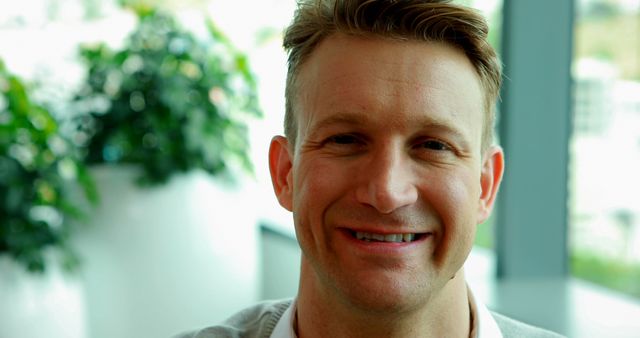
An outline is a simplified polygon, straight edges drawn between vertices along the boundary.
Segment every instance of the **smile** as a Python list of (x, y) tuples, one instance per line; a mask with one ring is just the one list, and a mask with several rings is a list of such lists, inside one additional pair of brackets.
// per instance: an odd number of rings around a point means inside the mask
[(387, 234), (369, 233), (367, 232), (351, 231), (351, 235), (360, 240), (367, 242), (388, 242), (395, 243), (408, 242), (412, 242), (420, 239), (427, 234), (415, 233), (409, 233)]

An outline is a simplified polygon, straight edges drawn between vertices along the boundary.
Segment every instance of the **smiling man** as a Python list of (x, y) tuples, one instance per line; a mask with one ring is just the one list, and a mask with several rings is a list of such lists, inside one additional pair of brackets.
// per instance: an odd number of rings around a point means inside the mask
[(409, 0), (313, 0), (301, 2), (283, 41), (290, 55), (286, 95), (285, 136), (275, 136), (270, 146), (269, 161), (274, 190), (280, 204), (293, 213), (296, 235), (302, 251), (300, 284), (297, 299), (259, 304), (236, 315), (223, 324), (196, 332), (185, 337), (481, 337), (558, 337), (554, 334), (490, 312), (474, 298), (464, 279), (463, 265), (472, 247), (477, 225), (487, 219), (492, 209), (504, 168), (503, 150), (493, 143), (494, 108), (501, 82), (501, 65), (487, 39), (487, 26), (483, 18), (473, 10), (443, 1)]

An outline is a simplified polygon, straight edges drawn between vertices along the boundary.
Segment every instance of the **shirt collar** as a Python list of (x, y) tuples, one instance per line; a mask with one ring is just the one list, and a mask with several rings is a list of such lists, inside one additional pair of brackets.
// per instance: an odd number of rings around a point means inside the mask
[[(468, 291), (468, 297), (473, 320), (472, 325), (472, 337), (479, 338), (504, 338), (494, 318), (484, 303), (477, 301), (474, 296), (471, 288), (467, 287)], [(296, 309), (296, 299), (294, 299), (278, 321), (270, 337), (271, 338), (297, 338), (297, 337), (293, 329)]]
[(278, 321), (275, 327), (270, 336), (270, 338), (297, 338), (294, 329), (294, 319), (295, 317), (297, 300), (294, 299)]
[(485, 304), (477, 300), (476, 299), (471, 288), (467, 286), (469, 302), (473, 320), (472, 325), (472, 332), (471, 337), (480, 338), (504, 338), (499, 328), (497, 323)]

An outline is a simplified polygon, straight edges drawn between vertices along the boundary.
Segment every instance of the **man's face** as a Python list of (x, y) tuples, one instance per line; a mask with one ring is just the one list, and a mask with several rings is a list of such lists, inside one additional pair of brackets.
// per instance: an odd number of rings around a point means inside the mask
[(282, 137), (274, 138), (270, 152), (270, 163), (275, 190), (281, 205), (293, 212), (296, 232), (303, 253), (301, 282), (316, 292), (368, 309), (404, 309), (422, 304), (437, 293), (461, 268), (472, 246), (476, 225), (488, 217), (502, 172), (502, 152), (497, 146), (482, 153), (483, 95), (479, 80), (471, 64), (463, 53), (444, 44), (423, 42), (405, 42), (334, 35), (323, 41), (301, 68), (297, 84), (297, 97), (294, 108), (298, 123), (297, 145), (291, 145)]

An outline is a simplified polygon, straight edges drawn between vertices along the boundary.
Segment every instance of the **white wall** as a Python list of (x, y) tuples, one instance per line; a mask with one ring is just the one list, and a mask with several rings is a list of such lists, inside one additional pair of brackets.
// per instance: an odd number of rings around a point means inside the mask
[(261, 227), (260, 235), (261, 277), (261, 291), (260, 298), (264, 300), (288, 298), (295, 297), (298, 289), (300, 269), (300, 258), (301, 250), (293, 236), (293, 232), (288, 232), (281, 230), (276, 226), (265, 225)]
[(93, 171), (101, 192), (102, 202), (92, 214), (88, 227), (78, 238), (77, 243), (85, 262), (82, 271), (88, 315), (88, 336), (92, 338), (167, 337), (180, 331), (211, 325), (222, 320), (234, 312), (257, 301), (259, 292), (257, 218), (256, 210), (245, 196), (250, 193), (245, 185), (234, 189), (223, 186), (201, 172), (173, 178), (168, 185), (158, 188), (140, 189), (131, 184), (135, 173), (129, 168), (111, 168), (101, 167)]

